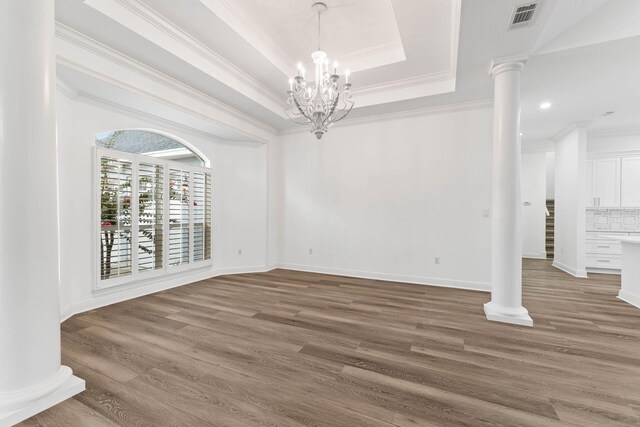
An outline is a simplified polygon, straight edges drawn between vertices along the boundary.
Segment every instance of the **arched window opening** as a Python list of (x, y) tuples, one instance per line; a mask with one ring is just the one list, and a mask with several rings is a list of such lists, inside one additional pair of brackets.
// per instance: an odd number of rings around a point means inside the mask
[(98, 197), (99, 261), (97, 289), (101, 289), (161, 275), (201, 267), (211, 263), (211, 170), (204, 167), (206, 161), (182, 143), (162, 134), (137, 130), (118, 130), (101, 134), (96, 137)]
[(96, 146), (100, 147), (128, 153), (145, 155), (150, 157), (176, 161), (182, 163), (199, 166), (206, 166), (206, 162), (197, 154), (183, 144), (165, 135), (153, 132), (142, 130), (115, 130), (117, 131), (106, 132), (101, 134), (96, 137)]

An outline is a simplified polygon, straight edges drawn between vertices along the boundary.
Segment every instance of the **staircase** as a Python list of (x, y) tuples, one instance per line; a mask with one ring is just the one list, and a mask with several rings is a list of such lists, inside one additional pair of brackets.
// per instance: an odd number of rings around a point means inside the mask
[(554, 200), (547, 200), (546, 203), (547, 210), (548, 210), (550, 215), (546, 217), (546, 249), (547, 259), (554, 259), (554, 213), (555, 205)]

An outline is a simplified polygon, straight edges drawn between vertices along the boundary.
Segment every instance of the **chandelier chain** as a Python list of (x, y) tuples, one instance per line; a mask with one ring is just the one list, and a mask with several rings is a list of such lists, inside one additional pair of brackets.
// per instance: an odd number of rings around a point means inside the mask
[(317, 24), (318, 29), (317, 34), (318, 32), (317, 43), (317, 50), (320, 51), (320, 43), (321, 25), (321, 15), (320, 11), (318, 11), (317, 18)]

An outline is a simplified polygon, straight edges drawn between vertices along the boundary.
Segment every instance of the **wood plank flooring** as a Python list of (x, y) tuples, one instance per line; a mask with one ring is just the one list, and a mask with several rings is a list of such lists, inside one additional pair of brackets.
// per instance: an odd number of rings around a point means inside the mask
[(548, 261), (527, 260), (524, 265), (524, 302), (536, 324), (532, 329), (486, 321), (482, 306), (490, 296), (485, 293), (280, 270), (264, 273), (219, 277), (77, 315), (63, 324), (63, 362), (88, 383), (86, 392), (25, 422), (24, 426), (263, 426), (417, 426), (498, 426), (595, 426), (640, 425), (640, 310), (615, 298), (621, 281), (617, 276), (594, 275), (589, 279), (577, 279), (551, 267)]

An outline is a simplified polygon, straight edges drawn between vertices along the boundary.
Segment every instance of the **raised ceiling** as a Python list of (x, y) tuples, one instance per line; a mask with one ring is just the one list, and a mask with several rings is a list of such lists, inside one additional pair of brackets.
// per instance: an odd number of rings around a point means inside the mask
[[(318, 40), (318, 21), (316, 11), (311, 9), (311, 1), (283, 0), (276, 2), (257, 2), (253, 0), (199, 0), (208, 8), (222, 18), (249, 42), (255, 45), (261, 44), (263, 54), (268, 54), (267, 49), (277, 56), (273, 65), (281, 65), (281, 70), (287, 75), (291, 74), (296, 63), (301, 61), (309, 64), (309, 53), (317, 46), (331, 54), (332, 58), (355, 72), (403, 61), (406, 59), (401, 37), (391, 0), (327, 0), (323, 3), (329, 8), (321, 14), (320, 36)], [(229, 13), (235, 15), (236, 19), (229, 17)]]
[[(494, 86), (487, 72), (492, 59), (517, 55), (530, 57), (523, 73), (523, 127), (526, 139), (550, 138), (572, 122), (590, 120), (594, 127), (635, 126), (640, 95), (632, 76), (640, 74), (640, 62), (629, 52), (640, 45), (640, 2), (633, 0), (542, 0), (532, 25), (507, 32), (508, 21), (519, 0), (326, 0), (329, 9), (322, 17), (321, 47), (344, 68), (353, 71), (352, 80), (356, 106), (349, 119), (355, 119), (451, 105), (490, 105)], [(274, 2), (240, 0), (56, 0), (58, 76), (66, 92), (83, 98), (178, 122), (226, 140), (265, 140), (293, 125), (282, 114), (287, 81), (300, 60), (312, 68), (308, 56), (316, 47), (317, 23), (311, 9), (312, 0), (281, 0)], [(535, 108), (542, 97), (553, 102), (552, 115)], [(598, 113), (615, 109), (615, 116), (600, 117)]]

